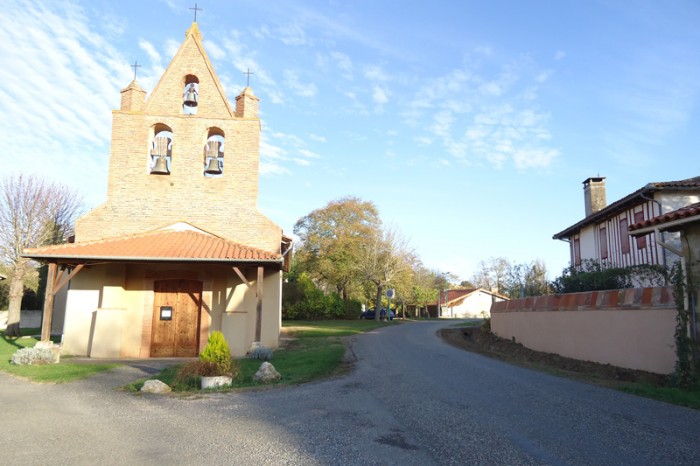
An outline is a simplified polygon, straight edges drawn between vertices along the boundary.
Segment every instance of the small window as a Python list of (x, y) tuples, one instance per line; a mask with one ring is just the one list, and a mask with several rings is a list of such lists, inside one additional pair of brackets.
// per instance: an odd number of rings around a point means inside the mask
[(197, 77), (193, 75), (187, 75), (185, 78), (185, 84), (183, 92), (183, 112), (190, 115), (197, 114), (197, 110), (199, 105), (199, 81)]
[(154, 130), (154, 135), (150, 149), (150, 156), (149, 173), (155, 175), (169, 175), (171, 170), (172, 154), (172, 133), (166, 126), (157, 126)]
[(630, 254), (630, 243), (628, 227), (628, 222), (627, 218), (625, 218), (620, 220), (619, 225), (620, 236), (621, 252), (624, 254)]
[(573, 241), (573, 245), (574, 265), (576, 266), (580, 266), (581, 264), (580, 240), (579, 237), (575, 237)]
[(224, 144), (225, 140), (223, 131), (217, 128), (211, 128), (208, 134), (208, 138), (204, 148), (204, 177), (219, 177), (223, 174), (224, 166)]
[(608, 253), (607, 232), (606, 227), (601, 227), (599, 231), (600, 247), (600, 255), (601, 259), (607, 259), (608, 257)]
[[(645, 249), (647, 246), (647, 235), (643, 235), (645, 236), (638, 236), (636, 237), (637, 247), (639, 249)], [(641, 210), (640, 212), (636, 212), (634, 215), (634, 221), (635, 223), (639, 223), (644, 221), (644, 214)]]

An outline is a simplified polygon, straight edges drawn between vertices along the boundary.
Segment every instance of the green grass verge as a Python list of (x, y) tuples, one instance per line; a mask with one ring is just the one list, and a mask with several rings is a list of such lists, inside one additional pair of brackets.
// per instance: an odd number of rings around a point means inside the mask
[[(18, 350), (24, 347), (33, 347), (39, 340), (30, 336), (15, 338), (7, 337), (4, 332), (0, 331), (0, 371), (16, 376), (26, 378), (34, 382), (51, 383), (65, 383), (85, 378), (94, 374), (108, 370), (118, 366), (117, 364), (77, 364), (64, 360), (57, 364), (18, 366), (10, 363), (13, 354)], [(34, 335), (40, 333), (40, 329), (21, 329), (22, 335)]]
[(695, 409), (700, 409), (700, 387), (696, 387), (689, 389), (684, 389), (673, 387), (651, 385), (638, 383), (618, 387), (619, 390), (636, 395), (651, 398), (656, 400), (670, 403)]
[[(282, 377), (275, 385), (288, 385), (304, 383), (338, 373), (341, 368), (346, 346), (339, 337), (353, 335), (396, 324), (392, 323), (358, 320), (356, 321), (290, 321), (283, 324), (285, 334), (294, 340), (285, 348), (276, 350), (271, 362)], [(215, 391), (226, 391), (261, 386), (263, 385), (252, 380), (263, 361), (243, 358), (236, 360), (240, 371), (230, 388), (211, 390)], [(198, 380), (193, 380), (188, 384), (177, 384), (175, 380), (179, 366), (174, 366), (163, 371), (154, 377), (171, 386), (174, 391), (186, 394), (198, 392)], [(129, 385), (125, 388), (130, 391), (139, 391), (146, 379), (142, 379)]]

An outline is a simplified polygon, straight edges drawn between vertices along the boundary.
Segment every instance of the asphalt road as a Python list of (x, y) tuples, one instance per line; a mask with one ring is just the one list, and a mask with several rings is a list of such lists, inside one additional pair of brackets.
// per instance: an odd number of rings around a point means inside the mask
[(516, 367), (445, 345), (435, 334), (442, 322), (423, 322), (394, 326), (353, 338), (351, 350), (357, 359), (355, 370), (344, 376), (296, 387), (231, 394), (216, 394), (187, 399), (150, 395), (133, 395), (110, 388), (141, 373), (138, 367), (125, 367), (68, 385), (35, 385), (0, 374), (0, 450), (7, 464), (98, 465), (126, 464), (349, 465), (359, 464), (402, 465), (462, 464), (645, 465), (700, 464), (700, 412)]

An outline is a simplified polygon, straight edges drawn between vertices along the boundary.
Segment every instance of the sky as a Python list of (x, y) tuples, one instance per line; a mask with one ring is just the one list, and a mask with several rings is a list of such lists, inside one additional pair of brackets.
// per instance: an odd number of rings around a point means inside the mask
[[(503, 256), (513, 263), (545, 262), (551, 279), (559, 275), (569, 260), (568, 245), (551, 236), (584, 218), (583, 181), (592, 176), (605, 176), (609, 204), (651, 182), (677, 180), (700, 175), (700, 3), (693, 0), (646, 1), (578, 0), (545, 1), (399, 0), (201, 0), (196, 18), (207, 52), (231, 103), (247, 83), (244, 71), (251, 70), (250, 85), (260, 100), (262, 131), (258, 208), (291, 236), (296, 220), (333, 200), (352, 195), (376, 203), (383, 223), (403, 233), (426, 267), (469, 280), (482, 260)], [(134, 79), (132, 64), (138, 61), (137, 82), (151, 92), (192, 25), (194, 1), (175, 0), (125, 1), (0, 0), (0, 177), (29, 173), (73, 187), (83, 196), (87, 210), (105, 201), (111, 130), (111, 111), (120, 107), (120, 91)]]

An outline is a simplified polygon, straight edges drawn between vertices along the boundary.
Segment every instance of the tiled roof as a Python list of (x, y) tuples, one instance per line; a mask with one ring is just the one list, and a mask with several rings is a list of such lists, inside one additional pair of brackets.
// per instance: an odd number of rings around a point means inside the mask
[(560, 232), (553, 235), (553, 239), (561, 239), (569, 237), (586, 226), (607, 218), (612, 216), (625, 209), (631, 204), (636, 204), (647, 201), (643, 198), (658, 191), (667, 190), (700, 190), (700, 176), (695, 177), (682, 180), (663, 182), (653, 182), (648, 184), (634, 192), (608, 205), (599, 211), (592, 214), (582, 220)]
[(112, 238), (94, 242), (66, 244), (29, 249), (24, 250), (24, 256), (36, 259), (72, 259), (80, 261), (100, 260), (153, 261), (236, 262), (281, 262), (283, 257), (279, 254), (245, 246), (211, 235), (189, 230), (184, 231), (161, 230), (144, 234), (117, 238)]
[(700, 218), (700, 202), (698, 202), (667, 213), (644, 221), (633, 224), (629, 228), (630, 231), (638, 230), (647, 227), (660, 225), (677, 220), (697, 216)]

